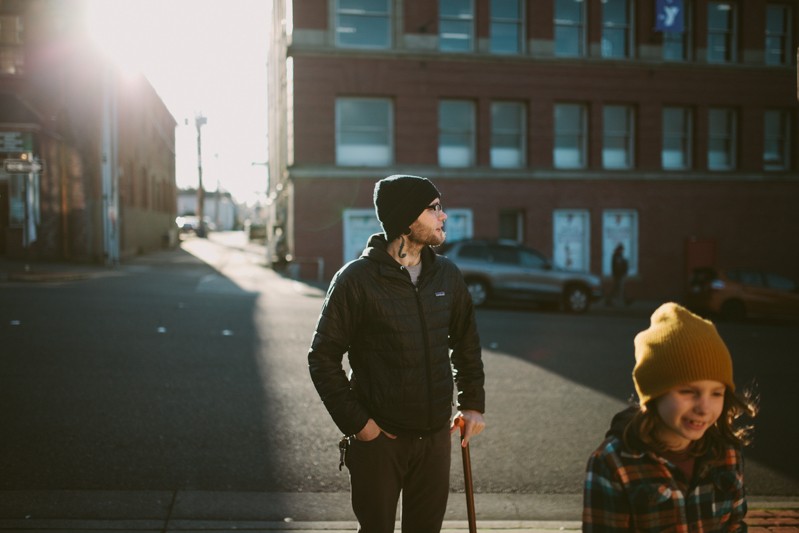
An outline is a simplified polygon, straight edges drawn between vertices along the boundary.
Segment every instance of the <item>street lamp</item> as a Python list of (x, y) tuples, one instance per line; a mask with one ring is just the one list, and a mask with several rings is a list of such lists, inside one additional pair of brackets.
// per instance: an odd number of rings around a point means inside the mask
[[(269, 189), (269, 164), (268, 160), (263, 162), (251, 162), (251, 166), (263, 166), (266, 170), (267, 175), (266, 186), (266, 204), (264, 207), (265, 212), (264, 221), (264, 240), (267, 263), (271, 263), (270, 245), (272, 234), (272, 223), (270, 210)], [(260, 204), (260, 199), (258, 203)]]

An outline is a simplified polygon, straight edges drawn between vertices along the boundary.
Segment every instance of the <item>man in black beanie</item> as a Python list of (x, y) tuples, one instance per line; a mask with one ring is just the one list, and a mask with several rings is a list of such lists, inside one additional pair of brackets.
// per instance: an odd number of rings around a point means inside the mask
[[(450, 434), (455, 431), (457, 418), (464, 421), (464, 445), (483, 430), (485, 401), (483, 364), (472, 302), (462, 276), (454, 264), (431, 249), (445, 241), (444, 222), (448, 219), (442, 208), (439, 190), (428, 180), (418, 176), (394, 175), (377, 182), (374, 191), (374, 206), (384, 233), (372, 235), (361, 257), (343, 266), (331, 281), (308, 355), (310, 374), (324, 404), (345, 438), (341, 439), (342, 461), (350, 472), (353, 509), (361, 532), (393, 532), (400, 492), (402, 496), (402, 531), (418, 533), (440, 532), (449, 492)], [(458, 388), (457, 403), (458, 413), (452, 418), (454, 383)], [(348, 378), (341, 363), (346, 352), (352, 372)]]

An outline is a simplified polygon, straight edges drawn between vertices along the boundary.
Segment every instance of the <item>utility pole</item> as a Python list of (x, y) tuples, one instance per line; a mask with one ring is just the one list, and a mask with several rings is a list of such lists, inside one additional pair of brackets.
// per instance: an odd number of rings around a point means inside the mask
[(198, 173), (197, 207), (198, 225), (198, 231), (197, 236), (202, 238), (206, 237), (206, 231), (204, 219), (204, 205), (205, 197), (202, 176), (202, 160), (201, 137), (201, 127), (207, 123), (207, 118), (200, 114), (195, 117), (195, 121), (197, 132)]
[(106, 65), (103, 73), (101, 168), (102, 191), (103, 251), (106, 265), (114, 266), (119, 263), (120, 251), (119, 202), (118, 179), (118, 119), (117, 112), (116, 79), (114, 71), (110, 65)]

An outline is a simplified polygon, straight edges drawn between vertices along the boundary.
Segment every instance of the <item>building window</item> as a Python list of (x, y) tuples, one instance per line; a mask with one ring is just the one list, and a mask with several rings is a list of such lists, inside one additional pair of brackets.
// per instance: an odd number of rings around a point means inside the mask
[(336, 102), (336, 164), (344, 166), (384, 166), (393, 163), (392, 105), (389, 99), (363, 98), (338, 98)]
[(581, 104), (556, 104), (554, 112), (555, 118), (554, 164), (555, 168), (586, 168), (586, 149), (587, 115), (586, 106)]
[(554, 19), (555, 55), (562, 57), (580, 57), (585, 55), (585, 16), (586, 2), (582, 0), (555, 0)]
[(439, 142), (438, 153), (439, 165), (443, 167), (466, 167), (473, 166), (475, 161), (474, 155), (475, 123), (475, 110), (473, 102), (458, 100), (444, 100), (439, 103)]
[(708, 160), (708, 168), (711, 170), (733, 170), (735, 167), (735, 161), (736, 153), (735, 149), (736, 141), (736, 116), (734, 110), (717, 108), (709, 110)]
[(603, 167), (607, 169), (628, 169), (633, 167), (634, 138), (634, 112), (631, 106), (612, 105), (603, 107), (603, 142), (602, 159)]
[(364, 48), (389, 48), (391, 44), (391, 33), (390, 0), (336, 0), (336, 44), (341, 47)]
[(449, 52), (469, 52), (473, 50), (474, 44), (474, 11), (473, 0), (439, 0), (439, 50)]
[(499, 229), (499, 238), (523, 242), (524, 238), (524, 210), (518, 209), (500, 210)]
[(691, 109), (684, 107), (664, 107), (662, 113), (662, 149), (661, 154), (662, 168), (668, 170), (684, 170), (691, 167), (692, 119)]
[(735, 5), (729, 2), (712, 2), (708, 2), (707, 60), (711, 63), (728, 63), (737, 61), (736, 36), (736, 22)]
[(590, 213), (586, 210), (558, 209), (553, 212), (553, 262), (557, 266), (568, 270), (590, 272)]
[(631, 26), (630, 5), (628, 0), (603, 0), (602, 5), (602, 39), (601, 43), (602, 57), (609, 58), (627, 58), (631, 56)]
[(524, 104), (509, 102), (497, 102), (491, 104), (491, 138), (490, 161), (492, 167), (499, 168), (522, 168), (525, 164), (526, 130), (525, 123), (526, 109)]
[(765, 60), (767, 65), (782, 66), (792, 64), (790, 47), (791, 39), (791, 13), (789, 7), (782, 5), (772, 4), (767, 6), (766, 21), (765, 50)]
[(13, 15), (0, 15), (0, 74), (22, 74), (24, 65), (23, 34), (23, 25), (21, 17)]
[(790, 163), (789, 155), (791, 142), (790, 112), (781, 110), (766, 110), (764, 117), (764, 168), (767, 170), (788, 170)]
[(612, 255), (617, 246), (622, 245), (625, 257), (628, 261), (628, 276), (636, 276), (638, 272), (638, 239), (638, 211), (630, 209), (614, 209), (603, 211), (602, 216), (602, 273), (606, 276), (612, 276)]
[(491, 0), (490, 49), (492, 53), (505, 54), (520, 54), (524, 48), (523, 15), (522, 0)]
[(668, 61), (679, 62), (691, 59), (689, 55), (691, 48), (692, 22), (690, 6), (688, 0), (684, 0), (682, 8), (682, 28), (678, 31), (672, 30), (663, 32), (663, 37), (662, 56), (664, 61)]
[[(374, 208), (365, 209), (361, 208), (344, 209), (342, 213), (343, 238), (342, 257), (342, 262), (346, 263), (360, 257), (369, 238), (376, 233), (382, 233), (383, 229), (376, 216)], [(447, 215), (446, 228), (447, 240), (452, 242), (472, 238), (473, 234), (473, 211), (469, 209), (447, 207), (446, 211)]]

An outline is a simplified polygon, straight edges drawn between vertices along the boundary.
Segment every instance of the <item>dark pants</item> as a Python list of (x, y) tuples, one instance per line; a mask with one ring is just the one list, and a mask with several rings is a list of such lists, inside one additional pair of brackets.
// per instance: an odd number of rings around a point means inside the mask
[(449, 489), (449, 477), (451, 450), (449, 428), (445, 426), (441, 431), (427, 437), (401, 437), (391, 439), (382, 434), (377, 439), (367, 442), (353, 441), (347, 453), (346, 463), (350, 473), (353, 509), (359, 524), (359, 531), (363, 533), (390, 533), (394, 531), (398, 498), (402, 492), (402, 505), (401, 520), (403, 533), (439, 533), (445, 513)]

